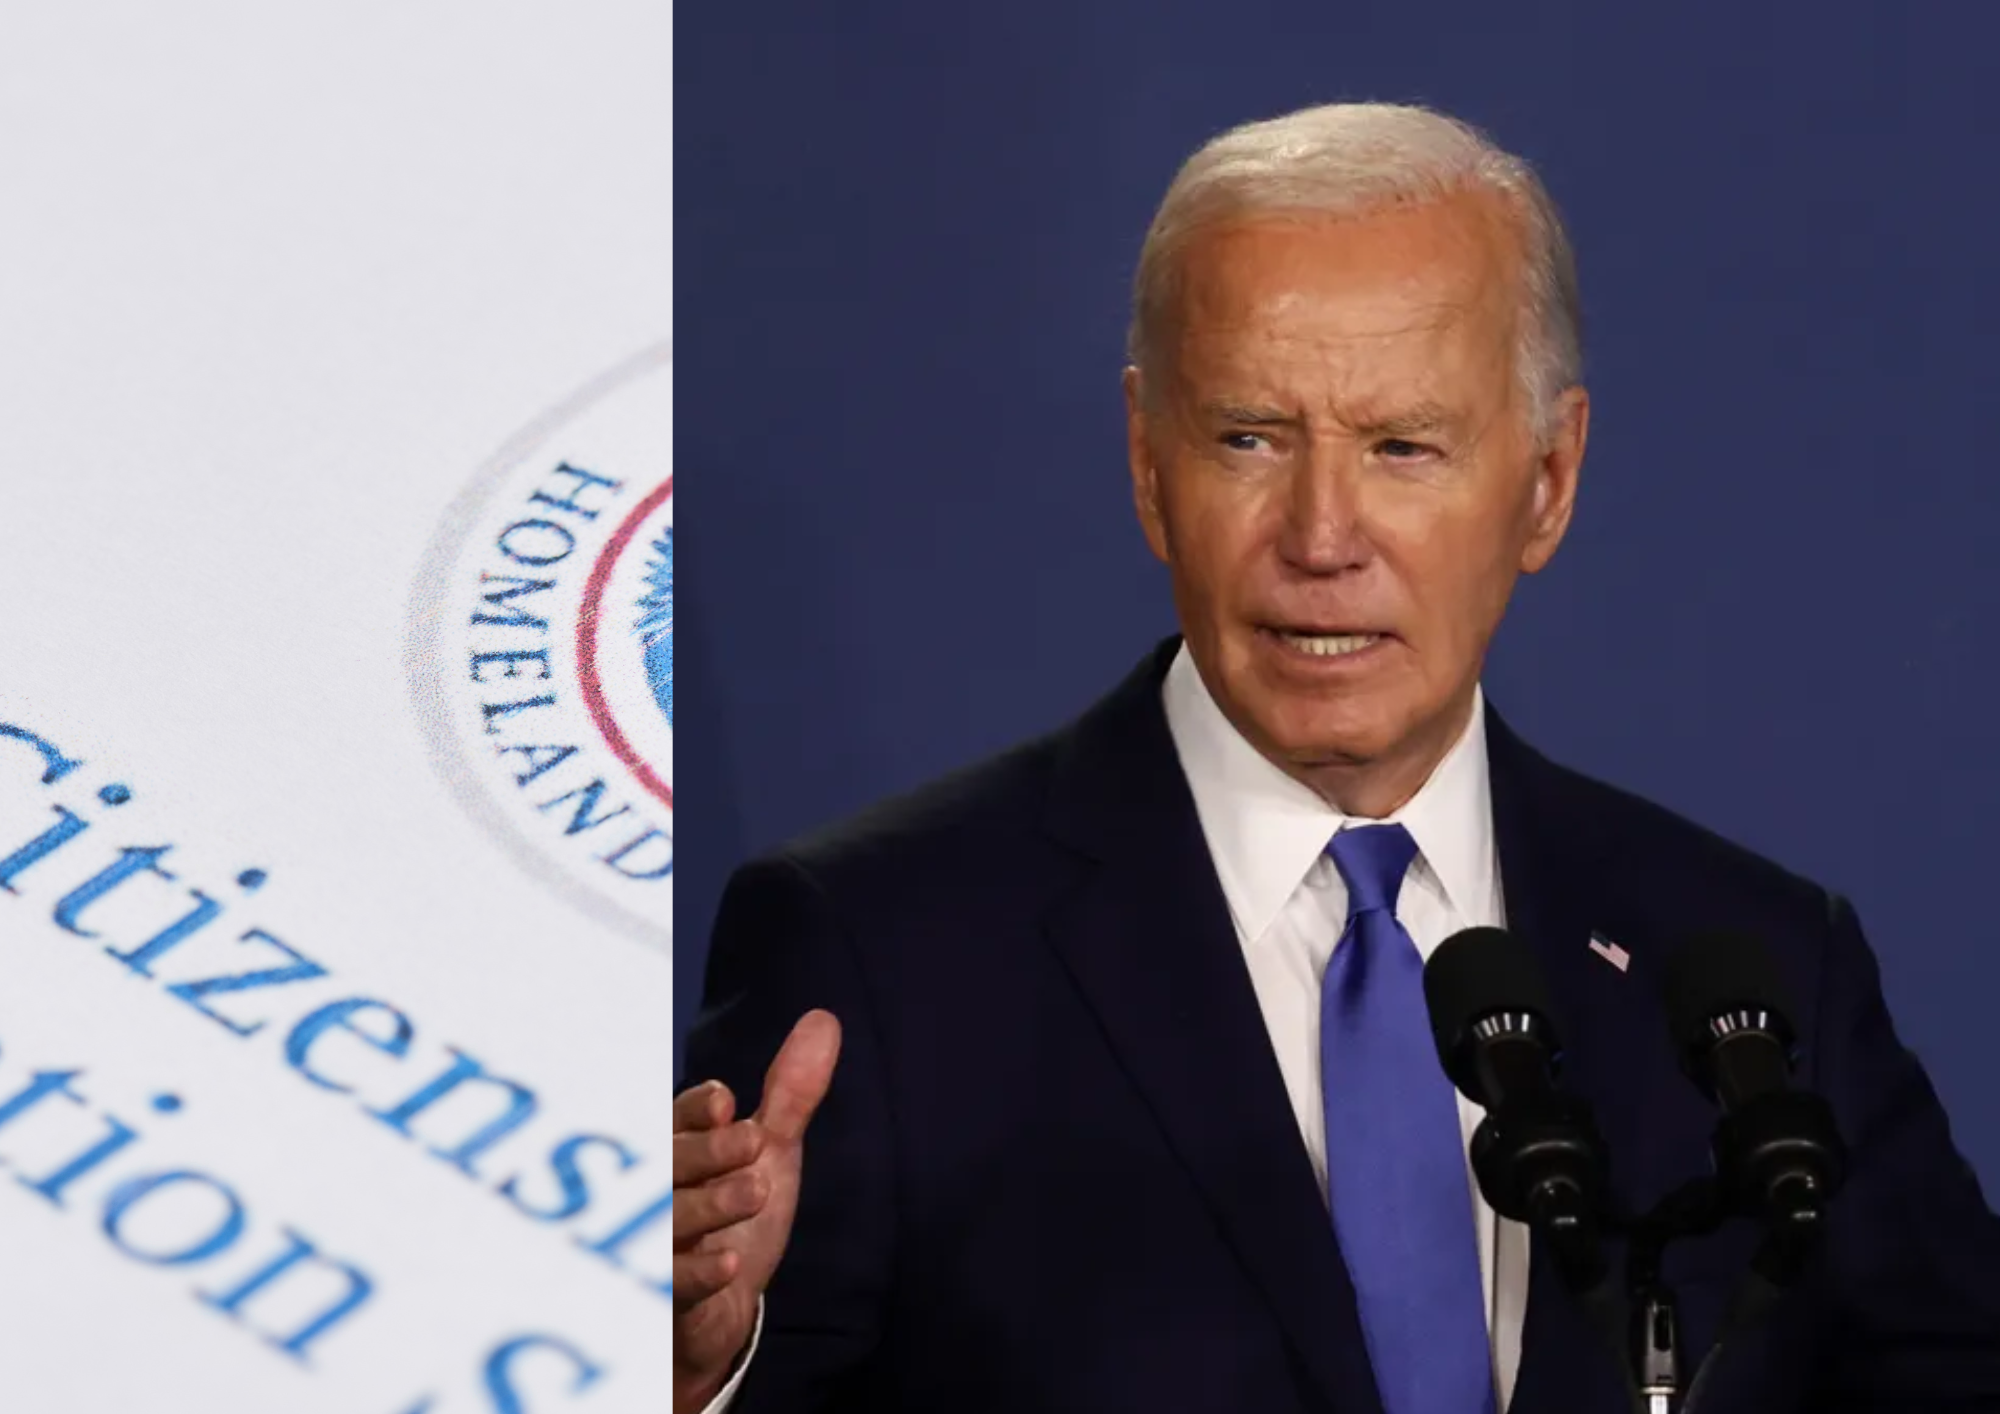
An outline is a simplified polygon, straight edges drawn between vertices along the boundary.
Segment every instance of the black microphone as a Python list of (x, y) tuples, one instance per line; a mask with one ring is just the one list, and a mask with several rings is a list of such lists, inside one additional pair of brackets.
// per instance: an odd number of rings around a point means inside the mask
[(1789, 1276), (1822, 1229), (1827, 1206), (1845, 1180), (1846, 1154), (1829, 1105), (1812, 1091), (1791, 1088), (1797, 1036), (1775, 960), (1760, 938), (1736, 932), (1712, 931), (1691, 938), (1667, 959), (1663, 986), (1669, 1022), (1686, 1074), (1724, 1113), (1713, 1140), (1713, 1159), (1725, 1204), (1765, 1225), (1783, 1260), (1766, 1274)]
[(1599, 1240), (1607, 1187), (1607, 1155), (1587, 1105), (1556, 1087), (1562, 1052), (1552, 1005), (1536, 956), (1527, 945), (1501, 929), (1481, 927), (1455, 933), (1435, 950), (1424, 971), (1425, 996), (1440, 1060), (1456, 1088), (1487, 1111), (1472, 1140), (1470, 1158), (1483, 1195), (1495, 1212), (1548, 1233), (1572, 1290), (1596, 1288), (1606, 1276)]

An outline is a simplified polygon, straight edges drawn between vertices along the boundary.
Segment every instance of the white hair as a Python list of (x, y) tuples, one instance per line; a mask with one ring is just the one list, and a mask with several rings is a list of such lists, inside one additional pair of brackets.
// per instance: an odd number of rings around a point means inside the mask
[(1573, 251), (1558, 212), (1529, 163), (1499, 148), (1467, 123), (1423, 107), (1378, 103), (1328, 104), (1237, 127), (1212, 140), (1187, 159), (1169, 187), (1144, 240), (1136, 275), (1127, 354), (1142, 371), (1150, 370), (1178, 297), (1178, 255), (1193, 233), (1214, 222), (1246, 215), (1290, 211), (1357, 216), (1387, 205), (1432, 202), (1458, 192), (1484, 190), (1502, 196), (1517, 222), (1524, 256), (1523, 289), (1525, 300), (1516, 365), (1536, 432), (1544, 434), (1558, 394), (1582, 378), (1580, 303)]

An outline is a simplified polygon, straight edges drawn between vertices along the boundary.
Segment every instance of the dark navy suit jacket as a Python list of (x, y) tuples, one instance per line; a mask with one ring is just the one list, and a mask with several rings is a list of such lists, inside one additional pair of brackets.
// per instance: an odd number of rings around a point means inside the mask
[[(1159, 695), (1172, 641), (1074, 725), (742, 868), (730, 883), (716, 925), (703, 1014), (688, 1042), (688, 1075), (727, 1081), (747, 1114), (782, 1038), (807, 1008), (830, 1008), (846, 1033), (832, 1091), (806, 1134), (802, 1204), (736, 1411), (1133, 1411), (1381, 1414), (1350, 1286), (1171, 740)], [(1714, 1113), (1677, 1069), (1657, 995), (1662, 961), (1679, 938), (1720, 925), (1755, 931), (1774, 948), (1800, 1015), (1804, 1079), (1830, 1099), (1853, 1155), (1820, 1269), (1726, 1357), (1704, 1402), (1709, 1412), (2000, 1410), (2000, 1235), (1923, 1070), (1893, 1033), (1873, 958), (1847, 902), (1655, 806), (1550, 763), (1489, 716), (1488, 741), (1496, 835), (1509, 923), (1541, 953), (1567, 1040), (1566, 1086), (1590, 1101), (1610, 1147), (1618, 1199), (1635, 1211), (1705, 1169)], [(1536, 1249), (1513, 1412), (1625, 1411), (1612, 1360)], [(1690, 1356), (1700, 1358), (1756, 1243), (1744, 1224), (1671, 1251)], [(1631, 953), (1623, 973), (1588, 949), (1595, 929)]]

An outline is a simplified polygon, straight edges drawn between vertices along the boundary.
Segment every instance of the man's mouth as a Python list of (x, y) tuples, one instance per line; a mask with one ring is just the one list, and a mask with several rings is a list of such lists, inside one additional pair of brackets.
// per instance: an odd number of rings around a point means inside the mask
[(1274, 628), (1267, 630), (1292, 649), (1316, 657), (1340, 657), (1359, 652), (1381, 641), (1385, 635), (1377, 633), (1334, 633)]

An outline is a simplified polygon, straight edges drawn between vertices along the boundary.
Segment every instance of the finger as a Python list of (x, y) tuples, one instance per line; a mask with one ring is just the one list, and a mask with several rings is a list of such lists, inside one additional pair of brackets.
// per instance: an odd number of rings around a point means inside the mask
[(675, 1098), (673, 1106), (673, 1127), (675, 1131), (715, 1128), (727, 1124), (734, 1116), (735, 1103), (733, 1093), (719, 1081), (711, 1080), (685, 1090)]
[(764, 1150), (765, 1134), (761, 1127), (748, 1121), (741, 1121), (723, 1128), (704, 1131), (696, 1130), (676, 1133), (673, 1140), (673, 1186), (676, 1191), (709, 1181), (721, 1175), (753, 1163)]
[(750, 1171), (736, 1174), (721, 1181), (675, 1192), (672, 1213), (673, 1236), (677, 1251), (713, 1233), (751, 1218), (761, 1211), (769, 1195), (769, 1182), (762, 1173)]
[(766, 1075), (762, 1102), (755, 1118), (777, 1139), (794, 1140), (800, 1137), (827, 1092), (840, 1049), (841, 1027), (835, 1016), (823, 1010), (813, 1010), (800, 1019), (784, 1043)]
[(673, 1264), (673, 1296), (676, 1312), (683, 1312), (727, 1287), (740, 1268), (740, 1255), (731, 1248), (712, 1252), (676, 1254)]

